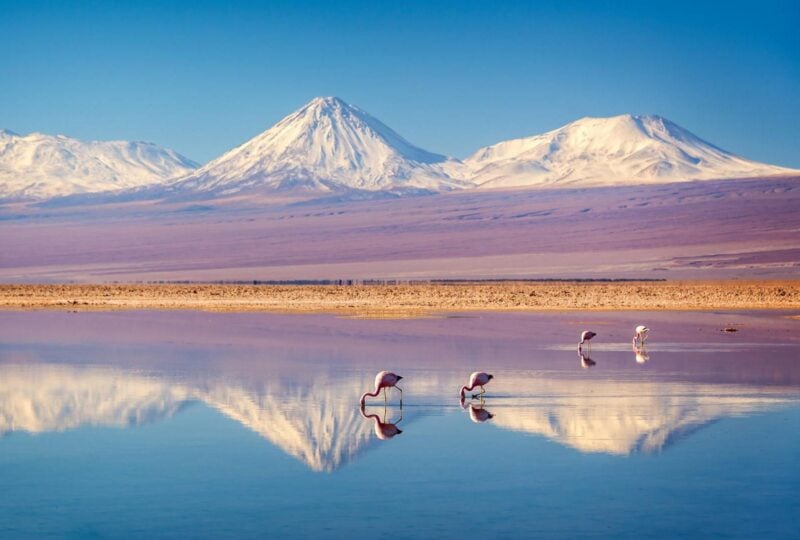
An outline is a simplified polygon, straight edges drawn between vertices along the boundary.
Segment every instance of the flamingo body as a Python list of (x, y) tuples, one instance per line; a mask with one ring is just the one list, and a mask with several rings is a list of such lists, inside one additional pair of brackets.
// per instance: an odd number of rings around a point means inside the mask
[(468, 385), (462, 387), (460, 393), (462, 399), (464, 398), (465, 392), (470, 391), (477, 387), (481, 387), (481, 394), (485, 393), (483, 386), (489, 383), (489, 381), (493, 379), (493, 375), (489, 374), (485, 372), (473, 372), (470, 376)]
[(401, 393), (401, 405), (402, 403), (402, 389), (396, 386), (397, 384), (403, 377), (388, 371), (381, 371), (376, 375), (375, 382), (375, 388), (373, 392), (366, 392), (361, 396), (360, 401), (361, 406), (363, 407), (367, 396), (375, 397), (379, 394), (381, 389), (383, 389), (385, 394), (387, 388), (393, 387), (398, 389)]
[(638, 339), (643, 346), (649, 334), (649, 328), (643, 325), (640, 325), (635, 328), (635, 333), (633, 338), (633, 342), (635, 345)]
[[(579, 343), (579, 350), (581, 350), (583, 344), (588, 342), (594, 338), (597, 334), (594, 332), (586, 330), (582, 332), (580, 338), (582, 339)], [(589, 348), (591, 349), (591, 347), (589, 344)]]

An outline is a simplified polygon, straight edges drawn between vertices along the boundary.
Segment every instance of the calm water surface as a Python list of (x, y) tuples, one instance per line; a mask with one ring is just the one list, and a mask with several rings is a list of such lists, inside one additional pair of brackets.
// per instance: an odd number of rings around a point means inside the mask
[[(463, 536), (541, 538), (799, 538), (800, 529), (800, 322), (780, 313), (629, 313), (490, 315), (393, 321), (339, 319), (331, 316), (146, 312), (94, 313), (0, 312), (0, 537), (202, 537), (419, 538)], [(357, 401), (381, 368), (403, 374), (404, 401), (374, 399), (362, 414)], [(458, 389), (475, 369), (495, 374), (484, 399), (459, 404)], [(631, 348), (632, 327), (642, 322), (653, 328), (647, 350), (637, 355)], [(575, 348), (582, 329), (598, 332), (591, 354), (581, 359)], [(738, 333), (719, 331), (734, 325)]]

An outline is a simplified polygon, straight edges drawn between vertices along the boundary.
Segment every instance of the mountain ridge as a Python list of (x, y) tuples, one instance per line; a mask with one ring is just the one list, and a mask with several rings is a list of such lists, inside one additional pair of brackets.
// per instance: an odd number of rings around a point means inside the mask
[(464, 160), (472, 174), (471, 178), (480, 188), (525, 187), (582, 187), (623, 185), (764, 176), (796, 172), (791, 169), (751, 161), (724, 150), (702, 139), (686, 129), (659, 115), (639, 115), (625, 114), (611, 117), (585, 117), (545, 133), (500, 142), (480, 149)]
[[(800, 173), (792, 169), (751, 161), (717, 147), (662, 116), (625, 114), (609, 117), (585, 117), (545, 133), (503, 141), (481, 148), (463, 160), (431, 152), (412, 144), (374, 116), (336, 97), (317, 97), (256, 136), (200, 167), (175, 152), (150, 143), (118, 141), (102, 142), (33, 133), (24, 137), (0, 128), (0, 197), (65, 200), (65, 204), (119, 201), (165, 199), (175, 201), (260, 194), (278, 198), (342, 200), (422, 194), (465, 189), (537, 189), (635, 185), (732, 178), (750, 178)], [(14, 140), (46, 143), (47, 152), (29, 151), (27, 159), (17, 156), (16, 169), (3, 163)], [(89, 158), (75, 161), (74, 147), (80, 147)], [(78, 170), (77, 178), (69, 177), (70, 170)], [(30, 155), (41, 158), (38, 165)]]
[(151, 185), (188, 172), (196, 167), (196, 163), (172, 150), (149, 142), (135, 141), (84, 141), (63, 135), (50, 135), (37, 132), (22, 136), (8, 129), (0, 129), (0, 198), (11, 199), (44, 199), (68, 195), (107, 192)]

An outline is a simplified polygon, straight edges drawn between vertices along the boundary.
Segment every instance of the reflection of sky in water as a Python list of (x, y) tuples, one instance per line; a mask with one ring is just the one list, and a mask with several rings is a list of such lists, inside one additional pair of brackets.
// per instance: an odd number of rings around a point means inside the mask
[[(709, 535), (793, 537), (789, 516), (798, 509), (800, 421), (799, 343), (755, 332), (738, 342), (695, 342), (650, 344), (648, 362), (639, 363), (631, 349), (592, 346), (593, 367), (582, 369), (576, 349), (555, 343), (514, 341), (516, 318), (483, 318), (482, 335), (467, 337), (441, 326), (442, 322), (384, 323), (291, 317), (203, 315), (197, 322), (212, 321), (203, 333), (161, 314), (160, 331), (146, 330), (149, 315), (123, 319), (130, 339), (114, 337), (116, 314), (94, 315), (95, 334), (75, 335), (82, 322), (62, 321), (27, 338), (23, 331), (37, 315), (3, 314), (0, 351), (0, 476), (7, 487), (0, 501), (0, 536), (41, 535), (112, 536), (176, 531), (176, 536), (276, 535), (307, 536), (457, 536), (467, 533), (520, 536), (644, 536)], [(375, 370), (388, 366), (405, 375), (402, 420), (394, 394), (385, 415), (382, 398), (371, 399), (363, 417), (357, 406), (358, 396), (371, 385)], [(477, 366), (495, 373), (485, 402), (459, 407), (457, 389)], [(656, 326), (678, 332), (681, 323), (666, 319)], [(710, 314), (709, 327), (719, 326)]]

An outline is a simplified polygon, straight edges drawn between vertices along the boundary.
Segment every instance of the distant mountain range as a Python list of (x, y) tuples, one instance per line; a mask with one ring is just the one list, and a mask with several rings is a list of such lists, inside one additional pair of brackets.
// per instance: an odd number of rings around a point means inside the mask
[(316, 98), (256, 137), (201, 167), (177, 153), (147, 142), (83, 142), (66, 137), (37, 134), (22, 136), (0, 129), (0, 198), (43, 199), (66, 195), (115, 191), (123, 197), (159, 198), (179, 196), (220, 197), (253, 193), (316, 196), (343, 192), (403, 194), (409, 192), (435, 192), (462, 189), (587, 187), (625, 185), (796, 174), (800, 171), (747, 160), (716, 147), (663, 117), (625, 115), (608, 118), (584, 118), (544, 134), (502, 142), (481, 149), (462, 161), (420, 149), (365, 112), (334, 97)]
[(107, 141), (82, 141), (60, 135), (54, 136), (37, 133), (22, 136), (7, 130), (0, 130), (0, 198), (43, 199), (66, 195), (127, 189), (160, 183), (193, 171), (198, 164), (171, 150), (147, 142)]

